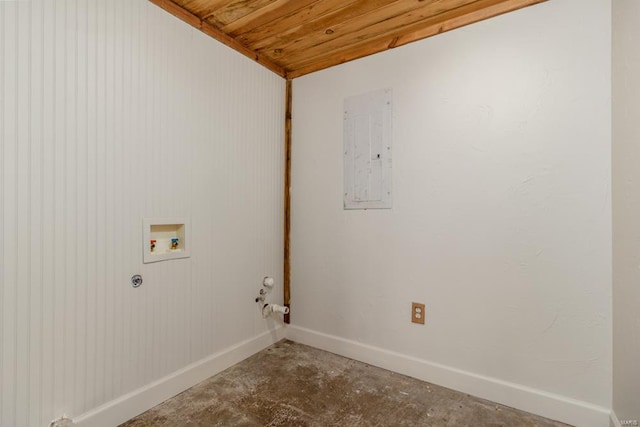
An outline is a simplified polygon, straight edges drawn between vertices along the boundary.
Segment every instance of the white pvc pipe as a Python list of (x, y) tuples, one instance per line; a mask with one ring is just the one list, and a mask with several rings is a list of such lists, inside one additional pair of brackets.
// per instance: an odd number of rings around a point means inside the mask
[(270, 304), (271, 308), (271, 311), (275, 313), (288, 314), (289, 312), (289, 308), (284, 306), (281, 306), (277, 304)]

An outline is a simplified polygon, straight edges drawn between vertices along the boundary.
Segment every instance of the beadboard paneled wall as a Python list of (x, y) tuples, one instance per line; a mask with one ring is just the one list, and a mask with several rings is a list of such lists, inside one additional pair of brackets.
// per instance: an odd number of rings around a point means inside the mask
[[(281, 294), (284, 80), (183, 23), (144, 0), (0, 1), (0, 426), (42, 426), (63, 414), (75, 417), (275, 327), (263, 320), (253, 300), (265, 274), (276, 277), (275, 302)], [(142, 264), (142, 219), (146, 217), (191, 217), (192, 227), (192, 258), (149, 264)], [(128, 281), (133, 274), (143, 274), (145, 284), (134, 290)]]

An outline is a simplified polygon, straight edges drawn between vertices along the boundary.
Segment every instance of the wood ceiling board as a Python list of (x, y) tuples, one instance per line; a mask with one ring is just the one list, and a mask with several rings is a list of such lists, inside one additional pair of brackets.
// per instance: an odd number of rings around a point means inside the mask
[(249, 29), (256, 29), (278, 20), (284, 19), (304, 8), (320, 0), (277, 0), (269, 5), (253, 12), (221, 28), (226, 33), (234, 37), (252, 31)]
[(426, 27), (421, 23), (416, 24), (411, 28), (407, 28), (409, 32), (403, 35), (390, 38), (386, 35), (362, 44), (342, 49), (317, 57), (309, 58), (305, 61), (290, 64), (291, 70), (287, 74), (291, 79), (323, 69), (383, 51), (467, 25), (502, 14), (535, 4), (544, 2), (548, 0), (504, 0), (496, 2), (495, 0), (483, 0), (484, 9), (474, 10), (455, 16), (448, 14), (445, 20), (428, 23)]
[[(277, 36), (266, 39), (261, 39), (254, 43), (247, 43), (253, 50), (277, 49), (291, 49), (291, 46), (314, 45), (336, 38), (352, 29), (365, 27), (378, 17), (382, 20), (387, 12), (389, 18), (395, 16), (401, 10), (410, 11), (416, 8), (417, 1), (395, 0), (371, 0), (369, 1), (354, 1), (350, 3), (346, 3), (339, 9), (334, 9), (321, 16), (315, 16), (295, 27), (282, 26), (277, 29)], [(469, 0), (457, 0), (461, 1), (471, 1)]]
[(253, 49), (259, 49), (269, 45), (273, 45), (275, 40), (281, 40), (286, 42), (288, 39), (300, 37), (310, 31), (321, 29), (328, 26), (333, 20), (333, 16), (343, 10), (349, 8), (355, 13), (361, 8), (380, 7), (375, 5), (393, 2), (398, 0), (372, 0), (365, 2), (358, 0), (344, 1), (342, 7), (337, 10), (334, 4), (329, 3), (324, 0), (320, 0), (315, 2), (307, 7), (303, 8), (292, 14), (272, 22), (267, 25), (253, 29), (249, 31), (239, 35), (239, 39), (245, 44)]
[(494, 16), (547, 0), (149, 0), (186, 22), (284, 77), (292, 78), (398, 46)]
[[(372, 41), (376, 46), (381, 38), (387, 41), (384, 49), (396, 46), (394, 40), (407, 32), (413, 32), (416, 25), (420, 28), (434, 22), (439, 23), (456, 16), (468, 13), (468, 10), (477, 10), (478, 5), (495, 4), (511, 0), (450, 0), (449, 4), (453, 7), (443, 13), (441, 8), (434, 10), (429, 8), (418, 10), (413, 9), (385, 20), (379, 20), (366, 26), (360, 21), (348, 23), (338, 31), (326, 36), (325, 40), (319, 43), (313, 44), (309, 40), (303, 41), (296, 45), (289, 45), (289, 49), (283, 49), (281, 55), (287, 57), (287, 65), (293, 70), (318, 58), (355, 48), (360, 48)], [(278, 58), (278, 55), (265, 52), (264, 53), (273, 58)], [(376, 13), (376, 20), (381, 16)]]
[(236, 0), (206, 16), (202, 18), (215, 25), (221, 29), (225, 26), (233, 22), (270, 5), (277, 0)]
[[(350, 19), (342, 17), (331, 25), (324, 25), (317, 31), (309, 32), (304, 36), (293, 39), (287, 43), (270, 46), (264, 49), (257, 49), (251, 46), (255, 50), (277, 59), (281, 56), (286, 57), (287, 64), (294, 64), (302, 59), (320, 55), (361, 43), (367, 40), (386, 35), (392, 38), (402, 34), (408, 26), (434, 16), (438, 20), (437, 16), (478, 2), (478, 0), (449, 0), (436, 2), (422, 6), (420, 2), (397, 1), (382, 7), (357, 15)], [(273, 52), (267, 52), (270, 47)], [(506, 0), (493, 0), (503, 2)], [(290, 68), (295, 69), (295, 65)]]

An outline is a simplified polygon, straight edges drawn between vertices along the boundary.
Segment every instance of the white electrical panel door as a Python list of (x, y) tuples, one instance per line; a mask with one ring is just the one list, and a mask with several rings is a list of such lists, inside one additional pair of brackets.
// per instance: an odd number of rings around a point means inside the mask
[(388, 209), (392, 207), (392, 198), (391, 175), (392, 170), (391, 151), (392, 93), (390, 88), (348, 98), (344, 102), (344, 209)]

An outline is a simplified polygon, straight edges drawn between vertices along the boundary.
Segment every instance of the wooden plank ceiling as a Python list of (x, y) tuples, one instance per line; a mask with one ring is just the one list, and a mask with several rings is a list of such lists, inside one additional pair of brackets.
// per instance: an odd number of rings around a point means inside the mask
[(283, 77), (293, 78), (428, 37), (501, 14), (515, 10), (547, 0), (149, 0), (202, 31), (260, 63)]

